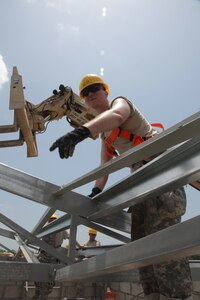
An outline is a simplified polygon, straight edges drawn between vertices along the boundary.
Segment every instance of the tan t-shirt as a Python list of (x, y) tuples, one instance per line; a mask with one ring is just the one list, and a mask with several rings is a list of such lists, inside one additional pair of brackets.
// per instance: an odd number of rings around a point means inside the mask
[[(113, 103), (117, 98), (122, 98), (127, 101), (131, 109), (131, 113), (127, 120), (122, 124), (120, 125), (120, 129), (129, 131), (130, 132), (135, 135), (145, 137), (151, 137), (157, 134), (158, 133), (145, 118), (137, 108), (137, 107), (130, 102), (127, 98), (120, 96), (114, 99), (113, 99), (110, 105), (111, 108)], [(133, 143), (127, 139), (118, 136), (114, 143), (111, 145), (121, 154), (126, 151), (132, 148), (133, 147)], [(112, 131), (106, 131), (108, 132), (104, 132), (104, 137), (108, 138)]]
[(101, 246), (101, 243), (99, 241), (95, 240), (96, 241), (89, 241), (85, 243), (84, 243), (83, 247), (96, 247)]

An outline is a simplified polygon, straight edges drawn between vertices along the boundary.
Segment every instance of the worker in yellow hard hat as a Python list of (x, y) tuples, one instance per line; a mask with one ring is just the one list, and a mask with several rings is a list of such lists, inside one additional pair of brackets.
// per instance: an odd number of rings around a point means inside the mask
[[(57, 147), (59, 152), (60, 158), (67, 158), (73, 155), (73, 154), (76, 144), (91, 136), (90, 130), (85, 126), (80, 126), (71, 132), (62, 137), (54, 142), (50, 148), (50, 151), (54, 151)], [(108, 86), (100, 76), (93, 74), (88, 74), (83, 77), (79, 87), (80, 89), (80, 96), (81, 98), (85, 98), (88, 94), (90, 92), (94, 94), (95, 93), (100, 92), (101, 90), (105, 92), (106, 95), (110, 94), (109, 93), (109, 88)], [(94, 106), (94, 108), (91, 101), (90, 106), (99, 112), (102, 112), (102, 106), (101, 108), (102, 103), (100, 103), (100, 110), (98, 110), (97, 105), (98, 101), (95, 101)], [(108, 104), (105, 100), (104, 110), (108, 108)], [(93, 135), (96, 136), (96, 133)], [(89, 88), (89, 92), (88, 91)]]
[(93, 89), (97, 88), (97, 89), (102, 85), (105, 91), (109, 94), (109, 88), (108, 86), (101, 77), (95, 74), (86, 74), (82, 79), (79, 85), (80, 95), (81, 98), (84, 98), (85, 93), (87, 92), (87, 88), (92, 86)]
[[(123, 96), (118, 96), (110, 101), (108, 100), (109, 92), (109, 88), (107, 83), (101, 76), (94, 74), (87, 74), (81, 79), (79, 87), (80, 96), (88, 107), (96, 111), (96, 117), (58, 139), (50, 149), (52, 151), (58, 148), (61, 159), (73, 156), (76, 145), (89, 137), (97, 135), (101, 136), (101, 156), (100, 160), (102, 165), (108, 162), (114, 157), (121, 155), (144, 142), (156, 136), (159, 132), (156, 127), (163, 128), (162, 124), (158, 123), (151, 124), (139, 110), (132, 101)], [(138, 203), (131, 207), (132, 218), (131, 235), (133, 241), (165, 228), (180, 222), (186, 210), (186, 195), (183, 187), (179, 187), (154, 197), (152, 196), (140, 203)], [(141, 268), (139, 271), (141, 281), (146, 299), (191, 299), (192, 291), (192, 282), (188, 259), (184, 257), (183, 261), (178, 259)], [(102, 192), (108, 180), (108, 175), (104, 175), (96, 180), (90, 196), (92, 198)], [(159, 146), (154, 156), (147, 157), (146, 154), (134, 165), (130, 162), (130, 166), (131, 171), (137, 170), (154, 159), (155, 157), (160, 155)], [(152, 110), (158, 109), (152, 105)], [(124, 81), (128, 81), (125, 77)]]
[(89, 240), (83, 244), (83, 247), (94, 247), (101, 246), (101, 243), (100, 242), (96, 240), (97, 231), (95, 229), (91, 228), (88, 231), (89, 236)]
[(97, 236), (95, 235), (97, 235), (97, 231), (95, 229), (91, 228), (90, 228), (88, 232), (90, 236), (90, 234)]
[[(46, 242), (48, 244), (56, 249), (61, 248), (64, 240), (68, 239), (69, 237), (69, 233), (65, 230), (62, 231), (54, 233), (52, 233), (43, 237), (42, 240)], [(55, 284), (54, 280), (47, 282), (35, 282), (35, 294), (33, 297), (34, 300), (39, 299), (47, 299), (48, 293), (49, 295), (52, 291)], [(50, 254), (44, 250), (40, 248), (39, 250), (38, 259), (41, 263), (53, 263), (55, 264), (60, 263), (58, 259)], [(56, 214), (52, 214), (49, 218), (47, 223), (50, 223), (55, 220), (59, 218)]]
[(53, 220), (58, 219), (58, 216), (55, 214), (53, 214), (53, 216), (52, 214), (48, 220), (48, 223), (52, 222)]

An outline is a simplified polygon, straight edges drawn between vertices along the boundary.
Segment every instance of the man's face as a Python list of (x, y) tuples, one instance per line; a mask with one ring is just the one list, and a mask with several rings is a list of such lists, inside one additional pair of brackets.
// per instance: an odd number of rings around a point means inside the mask
[(90, 238), (90, 241), (94, 241), (96, 237), (96, 235), (94, 234), (89, 234)]
[(108, 102), (107, 97), (108, 95), (101, 84), (95, 84), (90, 86), (89, 86), (82, 91), (84, 98), (85, 101), (88, 106), (100, 112), (105, 110), (108, 109)]

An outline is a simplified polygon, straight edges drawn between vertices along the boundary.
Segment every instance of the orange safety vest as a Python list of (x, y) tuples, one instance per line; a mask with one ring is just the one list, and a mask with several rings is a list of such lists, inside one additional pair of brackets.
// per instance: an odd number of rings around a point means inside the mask
[[(110, 135), (106, 138), (104, 134), (102, 134), (102, 138), (104, 139), (104, 144), (106, 145), (107, 151), (106, 149), (106, 154), (110, 157), (114, 157), (118, 156), (118, 154), (115, 149), (112, 145), (112, 143), (114, 143), (118, 136), (119, 137), (125, 138), (132, 142), (133, 146), (136, 146), (142, 143), (152, 137), (144, 137), (135, 135), (132, 133), (126, 130), (122, 130), (119, 126), (118, 128), (113, 129)], [(164, 126), (160, 123), (154, 123), (150, 126), (161, 128), (164, 132)]]

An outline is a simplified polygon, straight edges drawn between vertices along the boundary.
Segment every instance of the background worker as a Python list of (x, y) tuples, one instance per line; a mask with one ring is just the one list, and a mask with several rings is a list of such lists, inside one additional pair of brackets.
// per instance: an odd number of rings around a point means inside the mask
[(91, 228), (88, 231), (89, 236), (89, 240), (83, 244), (83, 247), (94, 247), (101, 246), (101, 243), (100, 242), (96, 240), (97, 232), (97, 231)]
[[(137, 108), (134, 104), (124, 97), (120, 96), (114, 99), (109, 103), (108, 98), (109, 88), (102, 78), (94, 74), (89, 74), (84, 76), (80, 83), (80, 97), (84, 98), (86, 105), (94, 109), (98, 114), (95, 118), (76, 129), (59, 138), (51, 147), (50, 152), (58, 148), (59, 154), (62, 159), (73, 156), (74, 151), (76, 144), (91, 136), (101, 134), (102, 141), (101, 156), (101, 165), (109, 161), (117, 151), (119, 155), (130, 149), (145, 140), (155, 136), (157, 132)], [(151, 197), (142, 203), (132, 206), (132, 224), (131, 235), (133, 240), (137, 239), (175, 224), (181, 222), (181, 216), (185, 213), (186, 205), (186, 196), (183, 188), (179, 188), (156, 197)], [(192, 282), (189, 264), (186, 258), (145, 267), (140, 269), (140, 280), (143, 287), (145, 298), (149, 300), (185, 299), (192, 299)], [(108, 178), (108, 174), (96, 180), (92, 193), (93, 197), (104, 189)], [(141, 167), (153, 158), (145, 159), (133, 167), (135, 168)]]
[[(35, 294), (33, 298), (35, 300), (45, 300), (49, 297), (48, 296), (52, 291), (55, 284), (55, 280), (53, 280), (49, 282), (35, 282)], [(67, 231), (62, 231), (60, 232), (51, 234), (44, 237), (43, 238), (44, 241), (55, 248), (60, 248), (62, 244), (65, 239), (69, 238), (69, 235)], [(58, 259), (52, 256), (42, 249), (39, 250), (38, 260), (42, 263), (59, 263)], [(57, 215), (54, 214), (49, 218), (48, 223), (49, 223), (58, 218)]]

